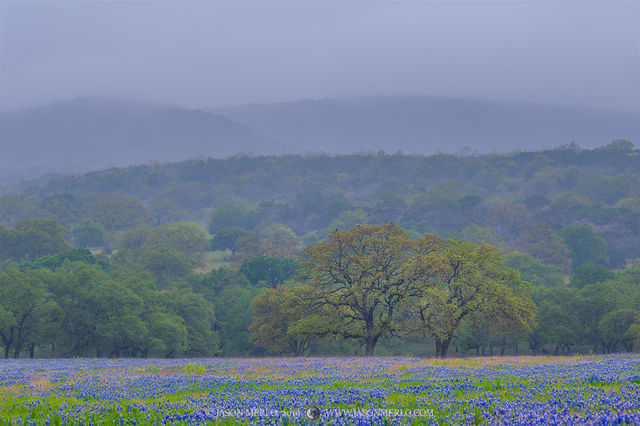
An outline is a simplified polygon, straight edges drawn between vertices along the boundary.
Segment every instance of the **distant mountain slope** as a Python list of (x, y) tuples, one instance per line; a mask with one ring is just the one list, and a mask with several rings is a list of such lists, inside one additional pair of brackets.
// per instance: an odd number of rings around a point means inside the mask
[(522, 149), (527, 150), (555, 147), (575, 141), (580, 147), (593, 148), (615, 139), (626, 139), (640, 143), (640, 114), (576, 107), (494, 101), (488, 100), (401, 96), (381, 97), (308, 100), (268, 104), (255, 104), (214, 108), (210, 110), (250, 127), (260, 133), (304, 150), (344, 153), (362, 150), (385, 150), (389, 152), (400, 150), (411, 153), (455, 152), (466, 146), (482, 152)]
[(45, 170), (85, 170), (100, 167), (129, 165), (149, 161), (176, 161), (194, 157), (222, 157), (239, 153), (268, 154), (291, 152), (291, 149), (226, 118), (209, 112), (183, 109), (176, 106), (99, 98), (78, 98), (59, 102), (43, 107), (0, 114), (0, 168), (11, 169), (41, 167)]

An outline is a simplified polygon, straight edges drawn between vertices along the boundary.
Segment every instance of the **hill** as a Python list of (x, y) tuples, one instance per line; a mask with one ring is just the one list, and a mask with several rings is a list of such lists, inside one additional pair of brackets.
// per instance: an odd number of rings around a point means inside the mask
[(304, 100), (280, 103), (243, 105), (213, 108), (211, 110), (281, 142), (293, 145), (303, 150), (336, 153), (350, 153), (365, 150), (417, 153), (455, 152), (467, 146), (473, 151), (483, 152), (549, 148), (573, 142), (585, 148), (594, 148), (606, 141), (617, 139), (640, 140), (640, 114), (610, 110), (474, 99), (465, 99), (418, 96), (379, 96), (341, 99)]
[(0, 167), (7, 169), (50, 171), (85, 171), (91, 169), (135, 164), (152, 161), (176, 161), (196, 157), (211, 157), (220, 158), (239, 153), (266, 154), (292, 152), (289, 148), (257, 133), (242, 125), (213, 113), (196, 110), (189, 110), (170, 105), (145, 103), (132, 101), (89, 97), (57, 102), (48, 106), (0, 114), (0, 144), (3, 154), (0, 158)]

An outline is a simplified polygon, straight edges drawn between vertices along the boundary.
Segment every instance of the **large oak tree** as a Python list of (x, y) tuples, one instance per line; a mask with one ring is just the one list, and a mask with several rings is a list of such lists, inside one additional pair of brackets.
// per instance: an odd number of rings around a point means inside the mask
[(347, 231), (335, 230), (330, 233), (328, 241), (318, 243), (304, 253), (300, 264), (301, 272), (300, 277), (307, 280), (319, 293), (319, 304), (333, 308), (340, 319), (340, 327), (334, 332), (347, 338), (356, 338), (365, 345), (365, 356), (373, 356), (375, 347), (380, 338), (392, 334), (396, 329), (396, 308), (402, 300), (412, 295), (416, 281), (414, 273), (415, 269), (409, 267), (415, 256), (420, 254), (425, 256), (438, 248), (439, 240), (436, 236), (426, 235), (420, 240), (411, 240), (407, 231), (395, 224), (391, 223), (386, 225), (365, 226), (359, 225)]

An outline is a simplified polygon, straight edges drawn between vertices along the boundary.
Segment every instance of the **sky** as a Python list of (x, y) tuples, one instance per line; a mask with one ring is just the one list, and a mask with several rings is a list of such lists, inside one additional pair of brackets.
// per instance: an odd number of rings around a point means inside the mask
[(106, 96), (176, 104), (190, 108), (314, 98), (378, 95), (425, 95), (481, 98), (589, 106), (640, 112), (640, 1), (531, 1), (468, 2), (326, 1), (112, 1), (0, 1), (0, 111), (17, 110), (77, 96)]

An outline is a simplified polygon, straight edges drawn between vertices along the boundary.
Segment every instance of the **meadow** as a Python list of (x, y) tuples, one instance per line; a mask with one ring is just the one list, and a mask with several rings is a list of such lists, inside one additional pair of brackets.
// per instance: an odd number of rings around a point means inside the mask
[[(124, 359), (10, 360), (0, 361), (0, 424), (56, 425), (65, 424), (315, 424), (563, 424), (640, 424), (640, 355), (617, 355), (574, 357), (532, 357), (447, 359), (377, 358), (304, 358), (163, 360), (157, 359)], [(308, 418), (307, 411), (311, 406), (320, 408), (319, 419)]]

